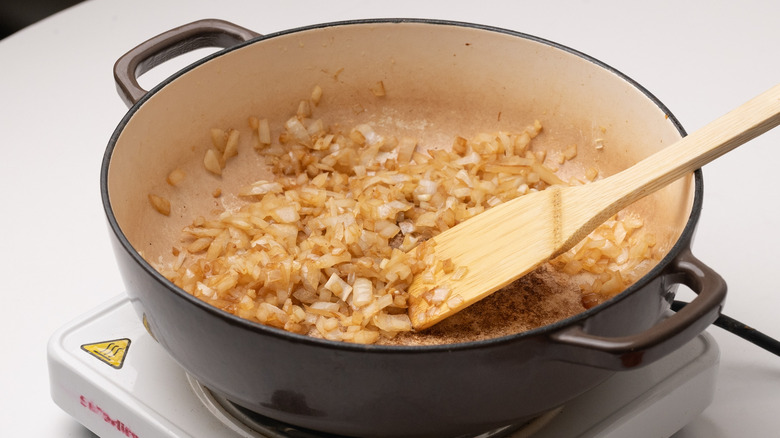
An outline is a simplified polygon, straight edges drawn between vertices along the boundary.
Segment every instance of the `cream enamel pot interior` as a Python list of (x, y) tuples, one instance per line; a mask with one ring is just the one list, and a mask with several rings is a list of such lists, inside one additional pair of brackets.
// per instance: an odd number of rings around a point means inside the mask
[[(168, 253), (173, 236), (196, 215), (207, 215), (219, 202), (209, 195), (217, 187), (230, 194), (257, 165), (249, 153), (242, 157), (244, 169), (217, 178), (197, 171), (209, 141), (208, 130), (216, 126), (245, 126), (248, 115), (262, 115), (278, 126), (294, 112), (295, 104), (319, 84), (325, 90), (319, 112), (327, 123), (366, 123), (435, 144), (451, 144), (453, 135), (508, 129), (540, 118), (545, 128), (538, 140), (551, 149), (574, 141), (580, 145), (602, 144), (604, 148), (580, 147), (577, 162), (595, 166), (605, 175), (614, 173), (685, 135), (677, 120), (650, 93), (619, 72), (583, 54), (542, 39), (510, 31), (465, 23), (400, 19), (329, 23), (262, 36), (217, 19), (198, 22), (161, 34), (121, 57), (114, 70), (120, 94), (131, 107), (110, 140), (102, 166), (101, 189), (116, 256), (130, 298), (150, 333), (185, 370), (213, 392), (263, 416), (313, 430), (347, 436), (451, 437), (477, 433), (544, 413), (602, 382), (616, 371), (650, 363), (691, 340), (717, 318), (727, 290), (722, 279), (690, 254), (690, 243), (702, 206), (702, 176), (699, 170), (633, 206), (669, 253), (646, 275), (618, 296), (581, 314), (529, 332), (484, 341), (421, 347), (346, 344), (301, 336), (246, 321), (201, 302), (170, 283), (147, 262)], [(204, 45), (228, 47), (184, 69), (148, 92), (137, 85), (137, 75), (171, 57)], [(165, 175), (180, 166), (203, 178), (188, 188), (165, 189)], [(699, 296), (673, 317), (665, 316), (679, 284), (689, 286)], [(174, 204), (170, 218), (160, 215), (149, 206), (147, 193), (161, 190)], [(369, 90), (382, 80), (388, 96), (378, 100)], [(562, 172), (581, 172), (583, 164), (573, 164)]]

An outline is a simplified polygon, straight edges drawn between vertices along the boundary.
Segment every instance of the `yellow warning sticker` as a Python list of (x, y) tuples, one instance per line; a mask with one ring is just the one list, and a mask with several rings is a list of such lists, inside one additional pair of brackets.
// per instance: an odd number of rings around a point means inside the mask
[(131, 342), (130, 339), (124, 338), (113, 340), (81, 345), (81, 349), (112, 367), (119, 370), (123, 365)]

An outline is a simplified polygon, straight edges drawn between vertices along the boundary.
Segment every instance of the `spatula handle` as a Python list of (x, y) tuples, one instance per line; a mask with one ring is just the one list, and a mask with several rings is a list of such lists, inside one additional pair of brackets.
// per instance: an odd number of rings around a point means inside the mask
[(621, 172), (599, 181), (567, 189), (566, 212), (569, 219), (562, 224), (560, 244), (557, 249), (559, 254), (572, 247), (600, 224), (629, 205), (669, 184), (750, 140), (780, 124), (780, 83), (697, 131), (666, 147)]
[(697, 131), (608, 179), (612, 181), (609, 186), (624, 193), (616, 198), (620, 204), (616, 206), (615, 212), (643, 197), (667, 185), (688, 173), (699, 168), (726, 153), (780, 124), (780, 83)]

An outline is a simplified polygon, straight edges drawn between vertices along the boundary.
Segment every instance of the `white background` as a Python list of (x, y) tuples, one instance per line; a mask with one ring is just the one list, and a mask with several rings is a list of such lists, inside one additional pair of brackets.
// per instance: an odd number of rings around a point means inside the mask
[[(503, 27), (549, 39), (592, 55), (640, 82), (663, 102), (690, 132), (779, 82), (780, 2), (758, 1), (534, 1), (486, 1), (457, 3), (453, 1), (321, 1), (272, 2), (253, 1), (89, 0), (0, 41), (0, 256), (0, 355), (0, 430), (3, 436), (82, 437), (91, 435), (50, 400), (46, 358), (46, 341), (56, 329), (123, 291), (113, 257), (99, 195), (99, 167), (107, 140), (127, 109), (116, 94), (112, 74), (113, 62), (130, 48), (160, 32), (201, 18), (222, 18), (264, 34), (321, 22), (374, 17), (410, 17), (451, 19)], [(761, 137), (705, 167), (705, 203), (693, 252), (725, 277), (730, 287), (725, 313), (776, 337), (780, 337), (780, 292), (777, 285), (780, 212), (777, 192), (780, 128)], [(675, 437), (774, 437), (780, 429), (780, 359), (713, 326), (722, 356), (714, 403), (700, 416)], [(147, 87), (179, 67), (174, 64), (159, 68), (143, 78)]]

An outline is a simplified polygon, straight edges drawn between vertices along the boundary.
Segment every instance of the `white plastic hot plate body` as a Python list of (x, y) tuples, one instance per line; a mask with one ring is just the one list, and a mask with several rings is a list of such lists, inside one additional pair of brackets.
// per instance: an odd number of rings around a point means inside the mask
[[(103, 438), (122, 437), (171, 437), (254, 438), (317, 437), (310, 432), (293, 430), (274, 422), (263, 424), (253, 417), (249, 418), (214, 397), (172, 360), (144, 329), (126, 296), (121, 295), (60, 329), (49, 339), (48, 354), (52, 397), (58, 405), (91, 431)], [(620, 373), (572, 402), (529, 423), (486, 433), (479, 437), (544, 438), (633, 438), (669, 437), (702, 412), (712, 402), (719, 359), (719, 349), (711, 336), (705, 332), (677, 351), (657, 362), (639, 369)]]

